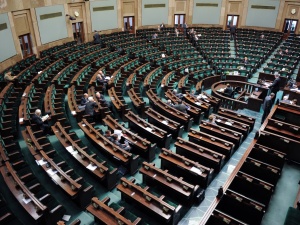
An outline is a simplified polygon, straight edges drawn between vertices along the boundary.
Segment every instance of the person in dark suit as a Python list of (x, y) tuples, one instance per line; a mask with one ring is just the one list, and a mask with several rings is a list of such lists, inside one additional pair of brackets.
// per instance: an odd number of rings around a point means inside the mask
[(88, 102), (86, 104), (85, 110), (85, 114), (91, 116), (95, 119), (96, 119), (97, 114), (95, 110), (96, 107), (98, 107), (97, 103), (94, 101), (93, 97), (88, 97)]
[(80, 105), (81, 104), (83, 106), (85, 106), (88, 101), (88, 94), (86, 93), (84, 93), (84, 95), (81, 99)]
[(275, 94), (273, 93), (269, 94), (271, 95), (266, 96), (266, 98), (265, 98), (263, 103), (262, 108), (264, 112), (262, 118), (261, 123), (262, 125), (264, 121), (269, 114), (271, 110), (273, 103), (273, 99), (275, 98)]
[(171, 100), (169, 99), (168, 99), (166, 104), (171, 107), (173, 107), (174, 106)]
[(244, 60), (244, 64), (249, 64), (249, 61), (247, 57), (245, 57)]
[(112, 135), (110, 130), (106, 130), (104, 136), (104, 137), (108, 139), (109, 141), (114, 142), (114, 139)]
[(275, 80), (273, 82), (269, 87), (269, 88), (271, 91), (271, 92), (275, 94), (275, 98), (273, 100), (273, 104), (274, 102), (275, 101), (277, 92), (280, 90), (280, 80), (281, 82), (279, 74), (276, 74), (275, 76)]
[(100, 92), (96, 92), (95, 95), (98, 102), (103, 106), (103, 105), (111, 109), (111, 105), (110, 102), (107, 101), (104, 97), (104, 95), (101, 95)]
[(165, 27), (164, 23), (162, 21), (162, 24), (160, 26), (160, 30), (163, 31), (164, 31)]
[(231, 95), (233, 91), (233, 89), (230, 84), (227, 84), (225, 90), (224, 91), (224, 95), (228, 97), (231, 97)]
[(33, 123), (40, 127), (40, 128), (46, 136), (47, 135), (52, 134), (51, 130), (48, 124), (48, 120), (49, 116), (48, 115), (44, 116), (41, 116), (41, 110), (39, 109), (37, 109), (33, 115), (31, 119), (32, 119), (32, 123)]
[(187, 34), (187, 30), (188, 26), (186, 22), (184, 22), (183, 27), (185, 37)]
[(179, 99), (178, 104), (174, 105), (174, 108), (184, 113), (188, 113), (187, 112), (188, 107), (182, 103), (182, 100), (180, 100)]
[(178, 89), (174, 89), (172, 93), (177, 97), (181, 99), (183, 98), (183, 94), (182, 93), (178, 93), (177, 90)]
[(119, 147), (125, 150), (125, 151), (129, 151), (131, 150), (131, 146), (127, 143), (123, 144), (120, 143), (118, 139), (118, 135), (117, 134), (113, 134), (112, 137), (113, 142), (112, 140), (112, 142)]
[(102, 70), (99, 70), (98, 75), (97, 73), (96, 81), (98, 85), (102, 86), (102, 90), (104, 94), (105, 92), (107, 87), (108, 81), (105, 77), (104, 72), (103, 74)]
[(99, 33), (95, 30), (94, 32), (96, 33), (93, 35), (93, 43), (96, 44), (100, 44), (101, 42)]
[(231, 25), (230, 27), (230, 31), (231, 39), (234, 39), (236, 32), (236, 26)]

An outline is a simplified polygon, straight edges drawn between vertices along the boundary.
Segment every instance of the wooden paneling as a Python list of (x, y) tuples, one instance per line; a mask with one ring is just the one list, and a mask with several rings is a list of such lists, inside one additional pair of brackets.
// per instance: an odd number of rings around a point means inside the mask
[(123, 5), (123, 15), (134, 14), (135, 2), (124, 2)]
[(242, 3), (238, 2), (229, 2), (229, 13), (234, 14), (238, 14), (239, 12), (240, 4)]
[(14, 20), (15, 28), (17, 36), (19, 36), (30, 33), (30, 29), (28, 19), (28, 14), (26, 13), (18, 15), (16, 15), (14, 16)]
[(175, 11), (180, 11), (178, 12), (182, 11), (181, 12), (186, 10), (186, 3), (188, 2), (184, 1), (176, 1)]

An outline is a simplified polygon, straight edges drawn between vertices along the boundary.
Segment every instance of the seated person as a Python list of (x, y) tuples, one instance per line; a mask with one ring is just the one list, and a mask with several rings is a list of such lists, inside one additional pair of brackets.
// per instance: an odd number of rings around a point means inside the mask
[(36, 109), (34, 114), (33, 115), (31, 119), (32, 119), (32, 123), (37, 124), (43, 132), (46, 135), (53, 134), (53, 132), (51, 130), (49, 124), (48, 126), (48, 121), (49, 115), (41, 116), (41, 111), (40, 109)]
[(87, 104), (88, 100), (88, 94), (86, 93), (84, 93), (84, 95), (81, 99), (81, 103), (80, 101), (81, 106), (85, 106)]
[(287, 48), (284, 53), (285, 55), (289, 55), (289, 52)]
[(248, 64), (249, 62), (248, 58), (246, 56), (244, 59), (244, 64)]
[(171, 107), (173, 107), (174, 106), (171, 100), (169, 98), (167, 101), (167, 105)]
[(152, 39), (154, 39), (158, 38), (158, 34), (156, 32), (152, 37)]
[(178, 93), (176, 89), (174, 89), (172, 93), (177, 97), (181, 99), (183, 98), (183, 94), (182, 93)]
[(227, 84), (225, 90), (224, 91), (224, 95), (228, 97), (231, 97), (231, 95), (233, 91), (233, 88), (229, 85), (231, 84)]
[(208, 122), (212, 124), (215, 124), (216, 126), (215, 119), (216, 117), (214, 115), (210, 115), (208, 118)]
[(297, 99), (293, 99), (291, 102), (292, 105), (297, 105)]
[(189, 107), (183, 104), (182, 100), (180, 100), (179, 99), (178, 104), (174, 105), (174, 108), (184, 113), (187, 113), (187, 111), (189, 108)]
[(88, 102), (86, 104), (85, 111), (85, 115), (88, 115), (94, 117), (96, 119), (97, 114), (95, 110), (95, 108), (99, 107), (98, 106), (96, 102), (94, 101), (93, 97), (88, 97)]
[(99, 105), (107, 106), (105, 107), (111, 108), (111, 106), (110, 102), (106, 101), (106, 98), (105, 100), (104, 95), (101, 95), (100, 92), (96, 92), (96, 94), (95, 94), (97, 101), (101, 104)]
[(102, 85), (104, 90), (106, 90), (107, 85), (108, 81), (105, 76), (103, 72), (101, 71), (103, 70), (99, 70), (98, 74), (97, 75), (96, 80), (98, 85)]
[(112, 142), (115, 140), (113, 138), (110, 130), (106, 130), (104, 136), (106, 138), (110, 141)]
[(17, 76), (12, 76), (12, 72), (7, 72), (4, 76), (4, 80), (8, 82), (13, 81), (15, 80)]
[(125, 142), (125, 144), (121, 144), (119, 141), (118, 135), (117, 134), (113, 134), (112, 137), (112, 142), (119, 147), (126, 151), (130, 152), (131, 148), (131, 146), (127, 143), (129, 142)]
[(290, 104), (290, 100), (288, 100), (288, 97), (290, 96), (286, 95), (283, 97), (283, 100), (281, 102), (288, 104)]

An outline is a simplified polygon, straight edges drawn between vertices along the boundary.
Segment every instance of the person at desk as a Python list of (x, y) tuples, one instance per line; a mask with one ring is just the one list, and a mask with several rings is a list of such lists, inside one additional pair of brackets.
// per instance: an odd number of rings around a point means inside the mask
[(48, 124), (48, 120), (49, 116), (48, 114), (44, 116), (41, 116), (41, 111), (40, 109), (36, 109), (34, 115), (33, 113), (32, 119), (31, 117), (33, 123), (40, 127), (40, 128), (43, 132), (44, 135), (49, 135), (54, 133), (51, 130), (49, 125)]
[(277, 92), (280, 90), (280, 78), (279, 74), (276, 74), (275, 76), (275, 80), (273, 82), (269, 87), (269, 88), (271, 91), (271, 92), (275, 94), (275, 98), (273, 100), (273, 104), (274, 102), (275, 101)]
[(224, 95), (228, 97), (231, 97), (233, 90), (233, 89), (230, 84), (227, 84), (225, 89), (224, 90)]
[(173, 107), (174, 106), (171, 100), (169, 99), (168, 99), (166, 104), (171, 107)]
[(290, 104), (290, 100), (288, 100), (288, 96), (289, 97), (287, 94), (286, 96), (284, 96), (282, 101), (281, 102), (283, 103)]
[(154, 39), (158, 38), (158, 34), (156, 32), (152, 37), (152, 39)]
[(94, 118), (95, 120), (96, 118), (97, 114), (95, 110), (96, 106), (97, 108), (98, 106), (94, 99), (92, 98), (94, 97), (88, 97), (88, 102), (86, 104), (85, 111), (85, 115), (88, 115)]
[(105, 76), (103, 72), (102, 71), (101, 69), (98, 73), (96, 78), (97, 84), (102, 86), (102, 90), (104, 94), (107, 88), (108, 81)]
[(181, 99), (183, 98), (183, 94), (182, 93), (178, 93), (177, 90), (178, 89), (174, 89), (172, 93), (177, 97)]
[(245, 57), (243, 63), (245, 64), (249, 64), (249, 61), (247, 57)]
[(208, 122), (212, 124), (217, 125), (215, 122), (216, 117), (214, 115), (210, 115), (208, 118)]
[(119, 141), (119, 136), (117, 134), (113, 134), (112, 137), (112, 142), (116, 145), (124, 150), (129, 152), (131, 151), (131, 147), (128, 142), (125, 141), (125, 144), (121, 144)]
[(284, 53), (285, 55), (289, 55), (289, 52), (287, 48)]
[(264, 112), (262, 118), (261, 123), (262, 125), (264, 121), (269, 114), (271, 110), (273, 103), (273, 99), (275, 98), (275, 94), (273, 93), (269, 94), (271, 95), (266, 96), (263, 103), (262, 108)]
[(95, 95), (95, 96), (97, 100), (101, 105), (105, 105), (107, 107), (111, 109), (111, 105), (110, 102), (107, 101), (104, 97), (104, 95), (100, 95), (102, 94), (100, 92), (96, 92)]
[(113, 138), (110, 130), (106, 130), (104, 134), (104, 137), (108, 139), (109, 141), (114, 142), (114, 139)]
[(17, 76), (12, 76), (12, 72), (10, 71), (11, 72), (7, 72), (4, 76), (4, 80), (7, 82), (14, 81), (15, 80)]
[(80, 101), (81, 106), (85, 106), (87, 104), (88, 100), (88, 94), (86, 93), (85, 92), (82, 98), (81, 99), (81, 103)]
[(174, 108), (184, 113), (187, 113), (187, 111), (189, 108), (189, 107), (183, 104), (182, 100), (180, 100), (179, 99), (178, 104), (174, 105)]
[(291, 102), (292, 105), (297, 105), (297, 99), (293, 99)]

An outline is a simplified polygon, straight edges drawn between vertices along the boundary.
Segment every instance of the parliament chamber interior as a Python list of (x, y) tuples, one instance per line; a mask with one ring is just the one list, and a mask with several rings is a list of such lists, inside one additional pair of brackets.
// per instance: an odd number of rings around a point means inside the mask
[(299, 60), (300, 46), (300, 0), (73, 0), (0, 0), (0, 201), (0, 225), (90, 225), (94, 224), (121, 225), (159, 225), (163, 224), (198, 225), (293, 225), (300, 224), (300, 82)]

